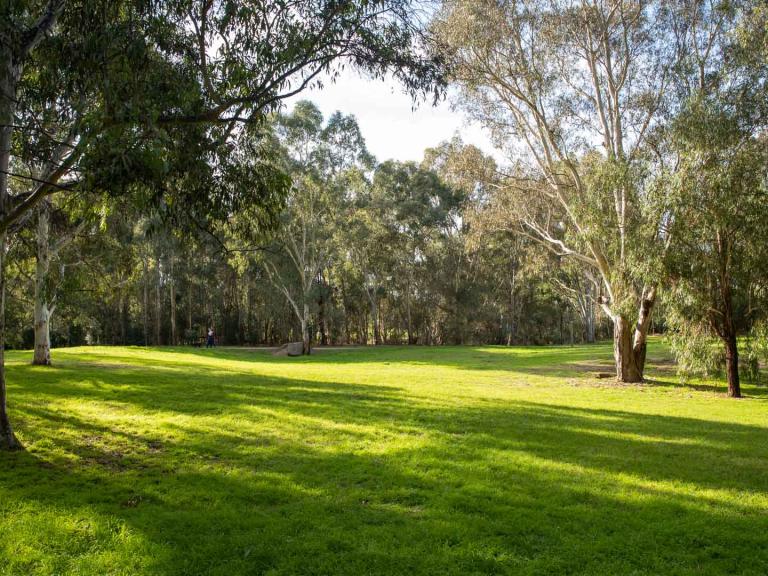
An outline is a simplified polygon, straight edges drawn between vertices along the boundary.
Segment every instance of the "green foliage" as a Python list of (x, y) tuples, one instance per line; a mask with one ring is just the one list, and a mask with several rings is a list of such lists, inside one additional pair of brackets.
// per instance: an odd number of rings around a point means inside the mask
[[(768, 189), (765, 170), (768, 160), (762, 131), (767, 124), (747, 103), (754, 97), (755, 70), (745, 70), (739, 62), (714, 58), (706, 64), (712, 69), (688, 95), (670, 129), (670, 143), (677, 158), (676, 172), (664, 179), (668, 204), (667, 229), (673, 240), (665, 262), (674, 288), (668, 292), (668, 300), (673, 312), (668, 320), (679, 336), (675, 350), (683, 372), (698, 368), (706, 372), (723, 357), (704, 344), (709, 338), (718, 337), (724, 346), (733, 345), (737, 334), (747, 334), (753, 322), (762, 320), (764, 306), (765, 264), (768, 253), (762, 232), (768, 225), (768, 212), (765, 200)], [(742, 363), (749, 378), (757, 380), (759, 369), (757, 353), (750, 340)], [(720, 31), (720, 15), (714, 14), (712, 42), (724, 51), (731, 49), (732, 38)]]
[(722, 376), (725, 359), (723, 351), (717, 338), (713, 337), (710, 326), (679, 320), (674, 312), (666, 317), (672, 328), (666, 335), (676, 362), (677, 371), (681, 381), (685, 382), (696, 376), (711, 377)]
[(742, 371), (747, 381), (756, 384), (765, 384), (765, 379), (762, 372), (768, 364), (768, 323), (763, 317), (760, 320), (754, 323), (748, 335), (744, 338), (743, 367)]

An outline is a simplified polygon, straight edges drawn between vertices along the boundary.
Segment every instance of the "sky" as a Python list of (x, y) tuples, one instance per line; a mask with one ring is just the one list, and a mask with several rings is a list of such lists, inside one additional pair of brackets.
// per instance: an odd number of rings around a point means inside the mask
[(459, 133), (465, 143), (475, 145), (498, 158), (498, 154), (480, 126), (469, 124), (461, 112), (452, 110), (449, 101), (444, 101), (434, 107), (428, 102), (422, 102), (414, 111), (411, 97), (406, 95), (395, 80), (369, 80), (352, 71), (346, 71), (333, 83), (326, 83), (322, 89), (306, 90), (287, 102), (289, 110), (298, 100), (310, 100), (316, 104), (326, 119), (336, 110), (356, 117), (369, 150), (379, 161), (394, 159), (402, 161), (421, 161), (425, 148), (433, 147)]

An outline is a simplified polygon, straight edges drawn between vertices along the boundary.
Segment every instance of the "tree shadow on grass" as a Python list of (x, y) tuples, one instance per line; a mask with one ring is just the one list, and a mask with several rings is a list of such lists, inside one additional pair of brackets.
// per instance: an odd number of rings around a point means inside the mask
[[(26, 435), (54, 424), (59, 428), (82, 429), (73, 415), (55, 408), (57, 402), (93, 403), (120, 417), (120, 413), (194, 418), (188, 423), (163, 423), (169, 431), (192, 435), (213, 450), (217, 444), (235, 446), (249, 443), (246, 429), (232, 429), (224, 442), (225, 431), (216, 429), (218, 415), (273, 428), (273, 434), (282, 433), (280, 422), (290, 420), (286, 426), (333, 429), (345, 438), (372, 439), (385, 432), (391, 437), (435, 434), (455, 441), (476, 438), (503, 449), (507, 438), (525, 439), (526, 449), (536, 451), (536, 438), (549, 437), (549, 445), (564, 449), (555, 442), (564, 429), (580, 440), (562, 458), (575, 454), (589, 459), (593, 465), (621, 471), (633, 471), (655, 479), (692, 482), (714, 488), (732, 487), (714, 480), (731, 482), (743, 463), (753, 466), (764, 428), (690, 418), (644, 414), (615, 410), (602, 410), (481, 398), (458, 408), (451, 397), (429, 402), (397, 387), (256, 376), (252, 374), (211, 374), (193, 382), (181, 375), (153, 379), (148, 369), (140, 380), (134, 371), (87, 372), (58, 368), (48, 371), (48, 379), (37, 379), (11, 393), (14, 401), (21, 404), (18, 430)], [(637, 444), (634, 449), (654, 453), (674, 449), (676, 462), (669, 474), (664, 466), (641, 467), (645, 459), (622, 461), (611, 456), (627, 443)], [(768, 468), (760, 465), (765, 483), (768, 487)], [(722, 466), (709, 470), (722, 454), (724, 458)], [(756, 440), (747, 444), (735, 441), (745, 436)], [(17, 367), (22, 376), (33, 367)], [(85, 384), (70, 385), (80, 377)], [(542, 452), (540, 456), (550, 458), (553, 454)], [(205, 425), (193, 419), (206, 418)], [(207, 439), (216, 438), (209, 447)]]
[[(630, 412), (529, 402), (478, 401), (466, 406), (423, 402), (398, 388), (214, 373), (196, 382), (172, 372), (139, 383), (134, 370), (110, 370), (100, 375), (79, 373), (86, 383), (67, 387), (56, 380), (76, 379), (78, 371), (57, 367), (49, 379), (37, 379), (11, 393), (32, 452), (0, 455), (0, 511), (26, 542), (8, 534), (0, 558), (11, 574), (55, 573), (250, 574), (764, 574), (768, 569), (768, 494), (768, 442), (765, 427)], [(135, 415), (162, 412), (175, 416), (148, 429), (146, 420), (133, 421)], [(101, 405), (105, 412), (92, 421), (76, 402)], [(21, 549), (38, 548), (41, 555), (25, 563)], [(23, 381), (25, 367), (15, 367), (17, 381)], [(44, 525), (51, 517), (67, 520)], [(216, 420), (219, 413), (237, 418)]]
[(389, 345), (342, 348), (324, 350), (317, 355), (293, 357), (274, 357), (269, 349), (229, 348), (211, 350), (192, 348), (155, 349), (159, 351), (171, 351), (202, 358), (220, 358), (235, 361), (254, 363), (299, 364), (331, 363), (336, 364), (373, 363), (390, 363), (456, 367), (468, 370), (506, 370), (517, 371), (518, 367), (529, 368), (542, 365), (554, 368), (558, 365), (586, 363), (601, 359), (610, 365), (612, 351), (606, 343), (568, 346), (434, 346), (395, 346)]
[[(136, 356), (109, 349), (108, 354), (90, 353), (87, 348), (77, 352), (80, 360), (65, 359), (57, 365), (76, 369), (92, 367), (98, 365), (111, 370), (125, 369), (128, 373), (153, 367), (169, 374), (175, 372), (189, 375), (189, 379), (206, 376), (218, 369), (224, 373), (253, 377), (256, 365), (344, 365), (360, 363), (378, 365), (394, 364), (407, 367), (445, 366), (465, 371), (495, 371), (542, 377), (568, 378), (574, 385), (602, 387), (635, 387), (643, 386), (704, 392), (720, 395), (727, 395), (727, 385), (722, 379), (681, 383), (676, 374), (671, 355), (655, 338), (650, 343), (645, 382), (641, 385), (616, 383), (609, 375), (614, 371), (611, 347), (606, 343), (571, 346), (513, 346), (450, 346), (446, 347), (402, 346), (359, 347), (323, 351), (322, 357), (315, 356), (290, 358), (275, 357), (266, 349), (230, 348), (210, 350), (191, 348), (150, 348), (146, 351), (164, 353), (163, 357), (142, 356), (140, 366), (131, 366), (130, 362), (137, 362)], [(768, 387), (742, 383), (742, 390), (744, 398), (763, 399), (768, 398)], [(190, 364), (188, 356), (200, 360), (210, 360), (212, 364)], [(177, 361), (168, 357), (168, 352), (179, 354)], [(229, 365), (214, 365), (222, 361), (230, 361)]]

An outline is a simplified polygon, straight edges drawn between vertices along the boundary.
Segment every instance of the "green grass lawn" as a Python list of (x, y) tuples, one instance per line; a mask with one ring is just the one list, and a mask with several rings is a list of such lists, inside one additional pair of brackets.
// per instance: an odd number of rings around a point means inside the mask
[(624, 386), (591, 377), (595, 371), (610, 371), (610, 345), (537, 348), (392, 348), (327, 351), (306, 359), (276, 358), (263, 351), (117, 348), (80, 348), (54, 351), (55, 368), (31, 367), (31, 353), (9, 353), (10, 406), (25, 453), (0, 453), (0, 574), (364, 575), (369, 574), (683, 574), (764, 575), (768, 573), (768, 389), (746, 386), (744, 400), (728, 400), (722, 384), (704, 382), (680, 387), (664, 362), (663, 345), (653, 342), (648, 384)]

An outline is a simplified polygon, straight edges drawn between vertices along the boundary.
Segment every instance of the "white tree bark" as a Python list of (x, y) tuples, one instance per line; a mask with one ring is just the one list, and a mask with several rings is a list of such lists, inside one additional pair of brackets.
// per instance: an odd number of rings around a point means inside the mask
[(51, 365), (51, 359), (50, 319), (53, 311), (50, 302), (48, 287), (48, 277), (50, 265), (50, 212), (48, 203), (44, 201), (38, 205), (38, 220), (36, 246), (36, 265), (34, 295), (34, 342), (33, 365)]

